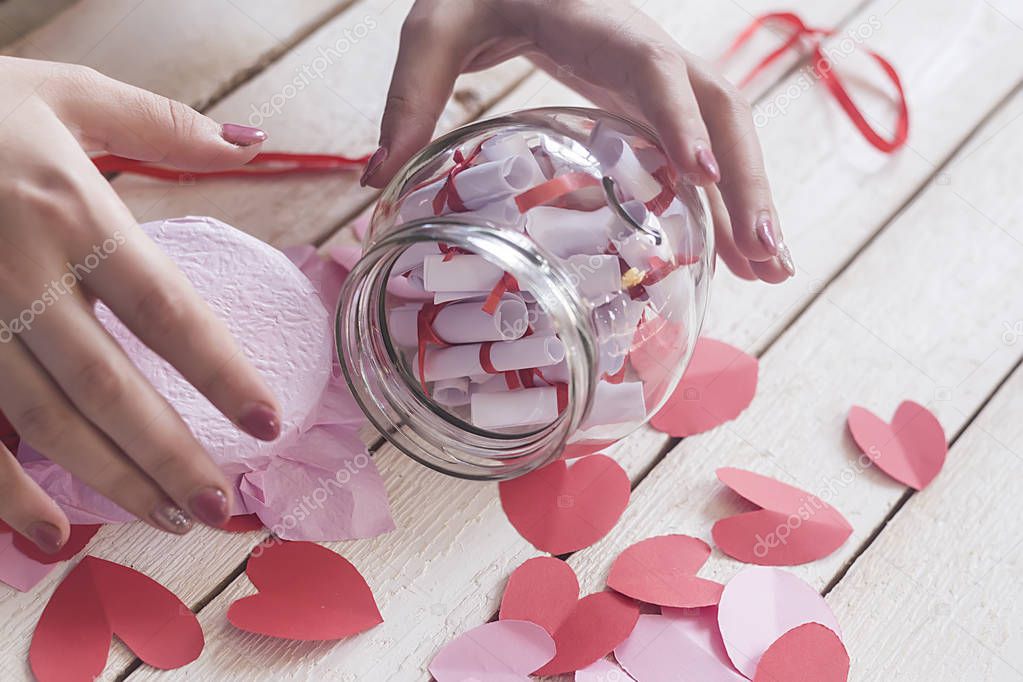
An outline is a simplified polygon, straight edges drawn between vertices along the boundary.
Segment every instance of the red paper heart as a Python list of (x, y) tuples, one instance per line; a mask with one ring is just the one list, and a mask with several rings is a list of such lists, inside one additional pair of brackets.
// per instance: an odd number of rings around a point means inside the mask
[(790, 630), (771, 645), (761, 658), (753, 682), (847, 682), (850, 670), (850, 658), (841, 640), (832, 630), (818, 623), (808, 623)]
[(112, 635), (116, 634), (138, 657), (148, 664), (161, 669), (178, 668), (196, 659), (204, 647), (203, 633), (195, 616), (174, 594), (152, 579), (128, 567), (87, 555), (65, 578), (52, 595), (37, 624), (29, 652), (30, 664), (38, 682), (92, 680), (102, 672), (107, 660)]
[(501, 502), (508, 519), (523, 537), (541, 551), (557, 554), (572, 552), (588, 547), (602, 538), (614, 527), (627, 505), (630, 493), (630, 482), (625, 471), (612, 458), (597, 454), (578, 459), (570, 466), (562, 459), (524, 476), (498, 484)]
[(842, 545), (852, 532), (852, 527), (839, 511), (808, 492), (755, 473), (733, 468), (723, 468), (716, 471), (719, 480), (738, 494), (764, 509), (733, 516), (716, 522), (712, 530), (713, 539), (719, 548), (728, 555), (746, 563), (769, 566), (796, 565), (816, 560), (829, 555)]
[(549, 557), (538, 557), (526, 561), (513, 572), (505, 589), (501, 604), (499, 617), (503, 620), (526, 620), (541, 626), (552, 636), (578, 602), (579, 585), (575, 574), (569, 565), (560, 559)]
[(235, 533), (263, 530), (266, 527), (256, 514), (245, 514), (230, 517), (227, 522), (220, 526), (220, 530)]
[(660, 411), (650, 420), (653, 428), (675, 437), (683, 437), (703, 432), (735, 418), (749, 405), (754, 396), (757, 383), (758, 363), (757, 359), (730, 345), (707, 338), (699, 338), (690, 363), (681, 381)]
[(856, 443), (866, 456), (883, 471), (896, 480), (917, 490), (922, 490), (936, 477), (942, 468), (947, 454), (947, 444), (941, 424), (933, 414), (923, 406), (911, 401), (905, 401), (897, 408), (890, 425), (865, 408), (854, 406), (848, 416), (848, 427)]
[(367, 582), (352, 564), (331, 550), (311, 542), (276, 541), (259, 545), (252, 551), (246, 567), (246, 574), (259, 592), (230, 604), (227, 616), (230, 623), (243, 630), (286, 639), (312, 641), (336, 640), (367, 630), (383, 621)]
[(18, 550), (30, 558), (44, 564), (50, 564), (68, 560), (72, 558), (88, 545), (92, 538), (98, 531), (102, 524), (75, 524), (70, 527), (69, 538), (65, 543), (56, 553), (50, 554), (42, 551), (32, 541), (18, 533), (14, 533), (13, 544)]
[(540, 676), (576, 671), (589, 665), (606, 655), (629, 636), (639, 616), (639, 609), (634, 601), (611, 592), (599, 592), (578, 600), (578, 583), (574, 571), (562, 560), (550, 557), (538, 557), (525, 562), (516, 569), (510, 578), (502, 599), (499, 618), (503, 620), (525, 620), (541, 626), (551, 634), (556, 644), (556, 656), (533, 674)]
[(695, 576), (711, 554), (711, 548), (704, 541), (685, 535), (677, 534), (648, 538), (629, 547), (616, 558), (610, 570), (607, 580), (607, 586), (620, 593), (646, 603), (675, 608), (695, 608), (717, 605), (724, 585)]

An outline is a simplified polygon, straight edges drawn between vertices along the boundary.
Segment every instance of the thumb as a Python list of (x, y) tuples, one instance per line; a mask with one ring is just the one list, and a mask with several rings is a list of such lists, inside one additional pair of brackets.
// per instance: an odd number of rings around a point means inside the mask
[(437, 122), (452, 92), (463, 62), (464, 48), (437, 29), (436, 22), (418, 21), (410, 17), (402, 28), (399, 51), (390, 86), (381, 125), (380, 146), (370, 159), (361, 180), (362, 186), (382, 187), (410, 157), (430, 141)]
[(90, 70), (82, 69), (67, 77), (80, 81), (75, 87), (55, 88), (57, 94), (48, 102), (87, 151), (106, 151), (113, 154), (143, 161), (166, 164), (188, 171), (216, 171), (240, 166), (256, 155), (267, 136), (261, 129), (235, 124), (220, 124), (182, 103), (121, 82)]

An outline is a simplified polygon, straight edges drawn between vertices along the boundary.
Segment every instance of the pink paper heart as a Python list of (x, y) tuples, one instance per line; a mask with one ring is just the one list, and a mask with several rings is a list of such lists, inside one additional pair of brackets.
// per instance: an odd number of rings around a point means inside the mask
[(675, 437), (684, 437), (706, 431), (737, 417), (753, 400), (757, 384), (758, 360), (741, 350), (722, 342), (701, 337), (697, 342), (691, 361), (682, 379), (663, 407), (650, 421), (653, 428)]
[(716, 522), (712, 530), (713, 539), (719, 548), (728, 555), (746, 563), (775, 566), (803, 564), (829, 555), (845, 542), (852, 532), (852, 527), (838, 511), (812, 494), (762, 475), (734, 468), (722, 468), (717, 471), (718, 479), (740, 496), (764, 509), (733, 516)]
[(344, 558), (325, 547), (309, 542), (276, 541), (262, 544), (254, 548), (246, 566), (246, 573), (259, 593), (239, 599), (229, 606), (227, 618), (234, 626), (247, 631), (279, 638), (309, 641), (336, 640), (361, 632), (379, 624), (382, 620), (369, 586), (355, 567)]
[(607, 586), (620, 593), (646, 603), (669, 607), (690, 608), (716, 605), (723, 588), (721, 584), (695, 576), (711, 554), (711, 548), (703, 540), (680, 534), (654, 537), (643, 540), (624, 550), (613, 563), (607, 579)]
[(505, 620), (526, 620), (541, 626), (552, 636), (578, 602), (579, 585), (575, 574), (569, 565), (560, 559), (549, 557), (538, 557), (526, 561), (513, 572), (505, 589), (500, 608), (500, 619)]
[(674, 682), (681, 679), (703, 682), (743, 682), (747, 680), (735, 670), (728, 657), (718, 629), (716, 608), (711, 607), (697, 610), (665, 609), (661, 615), (643, 614), (629, 638), (615, 649), (615, 657), (625, 670), (639, 682)]
[(776, 640), (790, 630), (806, 623), (815, 622), (823, 625), (840, 635), (840, 628), (833, 612), (818, 592), (793, 574), (776, 568), (754, 566), (744, 569), (725, 586), (718, 608), (718, 622), (721, 635), (730, 659), (738, 671), (752, 680), (762, 656)]
[(510, 522), (523, 537), (539, 550), (553, 554), (562, 554), (579, 550), (592, 545), (603, 537), (614, 527), (627, 505), (630, 493), (630, 482), (624, 470), (611, 458), (599, 454), (579, 458), (570, 466), (562, 459), (524, 476), (498, 484), (502, 506)]
[(623, 669), (611, 661), (606, 659), (599, 659), (599, 660), (575, 673), (574, 682), (635, 682), (633, 678), (626, 673)]
[(429, 666), (429, 671), (437, 682), (466, 682), (472, 680), (483, 682), (528, 682), (530, 674), (555, 656), (555, 643), (549, 634), (541, 627), (531, 622), (512, 620), (499, 620), (482, 625), (466, 632), (446, 645), (434, 658)]
[(917, 490), (921, 490), (932, 482), (943, 467), (947, 453), (947, 444), (944, 432), (939, 421), (926, 407), (911, 401), (904, 401), (897, 409), (889, 425), (867, 409), (855, 406), (850, 410), (847, 421), (849, 430), (860, 449), (879, 468), (894, 479)]
[(840, 639), (833, 631), (817, 623), (809, 623), (792, 629), (778, 639), (764, 654), (757, 668), (754, 682), (847, 682), (850, 670), (850, 659), (847, 651)]

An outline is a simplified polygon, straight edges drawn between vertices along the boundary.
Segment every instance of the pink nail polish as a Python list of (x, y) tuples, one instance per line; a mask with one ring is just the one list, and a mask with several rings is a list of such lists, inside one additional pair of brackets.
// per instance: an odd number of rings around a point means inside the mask
[(207, 487), (192, 495), (189, 501), (189, 508), (193, 515), (205, 524), (215, 527), (220, 527), (227, 521), (230, 515), (227, 497), (221, 490), (213, 487)]
[(267, 133), (261, 129), (254, 127), (238, 124), (226, 123), (222, 125), (221, 133), (224, 140), (240, 147), (248, 147), (265, 141), (268, 137)]
[(372, 176), (386, 159), (388, 154), (388, 150), (382, 146), (375, 151), (366, 164), (364, 172), (361, 177), (360, 181), (360, 185), (365, 187)]
[(248, 433), (254, 437), (266, 441), (271, 441), (277, 438), (280, 432), (280, 421), (275, 409), (263, 403), (255, 403), (244, 409), (238, 421), (239, 425)]
[(796, 271), (790, 250), (784, 242), (778, 244), (777, 257), (781, 265), (790, 276), (796, 276)]
[(720, 182), (720, 172), (718, 164), (712, 150), (702, 147), (697, 150), (696, 155), (697, 162), (709, 177), (715, 182)]
[(770, 213), (765, 211), (760, 213), (755, 225), (755, 232), (758, 238), (770, 255), (778, 255), (779, 246)]
[(61, 531), (55, 526), (49, 523), (39, 521), (34, 523), (29, 527), (28, 532), (29, 536), (36, 545), (44, 552), (51, 554), (56, 553), (63, 546), (63, 541)]
[(161, 503), (151, 512), (150, 517), (157, 526), (169, 532), (180, 535), (186, 533), (191, 530), (193, 524), (191, 519), (186, 512), (172, 502), (166, 501)]

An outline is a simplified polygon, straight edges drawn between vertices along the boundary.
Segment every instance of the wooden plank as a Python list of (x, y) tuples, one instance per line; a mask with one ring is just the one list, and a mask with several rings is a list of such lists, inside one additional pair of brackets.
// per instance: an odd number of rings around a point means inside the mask
[(1018, 575), (1023, 561), (1023, 528), (1019, 521), (1019, 484), (1023, 471), (1023, 370), (1017, 370), (954, 444), (943, 472), (929, 488), (911, 498), (827, 598), (842, 624), (844, 640), (852, 655), (853, 680), (1023, 680), (1023, 647), (1019, 646), (1023, 622), (1023, 589)]
[(59, 13), (72, 4), (76, 0), (9, 0), (5, 2), (0, 1), (0, 48), (13, 42), (54, 18)]
[[(391, 69), (397, 52), (397, 37), (412, 0), (365, 0), (308, 36), (278, 61), (206, 112), (217, 120), (259, 124), (270, 134), (266, 149), (360, 155), (375, 149)], [(140, 221), (191, 214), (215, 216), (278, 246), (313, 242), (324, 237), (372, 201), (377, 191), (358, 187), (358, 170), (342, 175), (291, 177), (261, 181), (249, 179), (206, 181), (182, 186), (136, 177), (120, 177), (112, 183)], [(514, 60), (485, 73), (463, 77), (438, 126), (442, 131), (470, 120), (532, 69), (525, 60)]]
[[(537, 553), (506, 523), (496, 498), (496, 486), (450, 479), (425, 469), (390, 449), (376, 456), (391, 493), (398, 530), (375, 540), (329, 544), (348, 558), (367, 576), (384, 614), (384, 624), (359, 637), (333, 645), (298, 645), (245, 635), (228, 626), (223, 615), (229, 603), (252, 590), (245, 578), (237, 580), (199, 613), (209, 640), (201, 660), (177, 673), (159, 673), (143, 668), (132, 674), (131, 679), (180, 676), (198, 680), (248, 679), (261, 675), (290, 675), (296, 678), (342, 676), (346, 679), (423, 679), (425, 666), (440, 642), (492, 613), (506, 574), (521, 561)], [(720, 4), (694, 34), (679, 34), (693, 46), (709, 54), (750, 19), (733, 5)], [(817, 3), (800, 8), (819, 21), (835, 22), (855, 4), (850, 2)], [(638, 478), (651, 457), (635, 450), (632, 455), (619, 458), (634, 479)], [(661, 19), (683, 23), (676, 3), (646, 4)], [(693, 16), (712, 11), (702, 5), (692, 4)]]
[[(951, 437), (957, 434), (1021, 357), (1023, 346), (1003, 343), (1006, 325), (1023, 318), (1023, 199), (1006, 184), (1023, 148), (1023, 135), (998, 132), (1019, 113), (1015, 111), (1000, 113), (975, 135), (979, 145), (967, 145), (899, 216), (814, 302), (763, 356), (757, 399), (738, 420), (705, 434), (683, 440), (640, 484), (616, 534), (571, 558), (583, 584), (593, 589), (602, 584), (610, 563), (624, 547), (642, 538), (675, 531), (708, 538), (714, 521), (750, 508), (716, 481), (713, 471), (720, 466), (735, 466), (765, 473), (813, 492), (837, 506), (855, 527), (853, 537), (833, 556), (792, 570), (821, 590), (847, 565), (905, 494), (905, 488), (872, 468), (859, 465), (858, 452), (845, 430), (845, 419), (851, 404), (862, 404), (887, 417), (904, 398), (930, 405)], [(966, 87), (976, 93), (976, 81), (986, 81), (990, 98), (1006, 85), (1003, 67), (978, 54), (959, 85), (946, 81), (949, 88)], [(720, 581), (731, 577), (742, 565), (716, 552), (703, 573)], [(917, 101), (918, 122), (933, 131), (931, 116), (948, 120), (937, 88), (932, 90), (934, 113)], [(1017, 46), (1001, 53), (1014, 78), (1023, 59), (1013, 27), (1007, 24), (1003, 35), (1017, 41)], [(919, 25), (925, 4), (905, 0), (886, 20), (893, 23), (900, 11), (908, 12), (907, 25)], [(960, 34), (965, 45), (974, 30), (989, 36), (1001, 20), (993, 11), (988, 21), (974, 21)], [(853, 229), (849, 219), (862, 219), (862, 210), (849, 215), (836, 213), (826, 227), (831, 233)], [(907, 50), (923, 50), (939, 31), (932, 24), (926, 43), (914, 44), (911, 30), (902, 33)], [(903, 173), (888, 174), (888, 183), (905, 183)], [(944, 21), (959, 20), (950, 6)], [(913, 144), (921, 155), (924, 139)], [(945, 129), (946, 139), (958, 133)]]
[(242, 3), (229, 0), (179, 0), (170, 3), (153, 0), (82, 0), (5, 51), (15, 56), (83, 64), (92, 67), (112, 77), (202, 108), (290, 47), (300, 37), (355, 0), (304, 0), (297, 3), (263, 0)]

